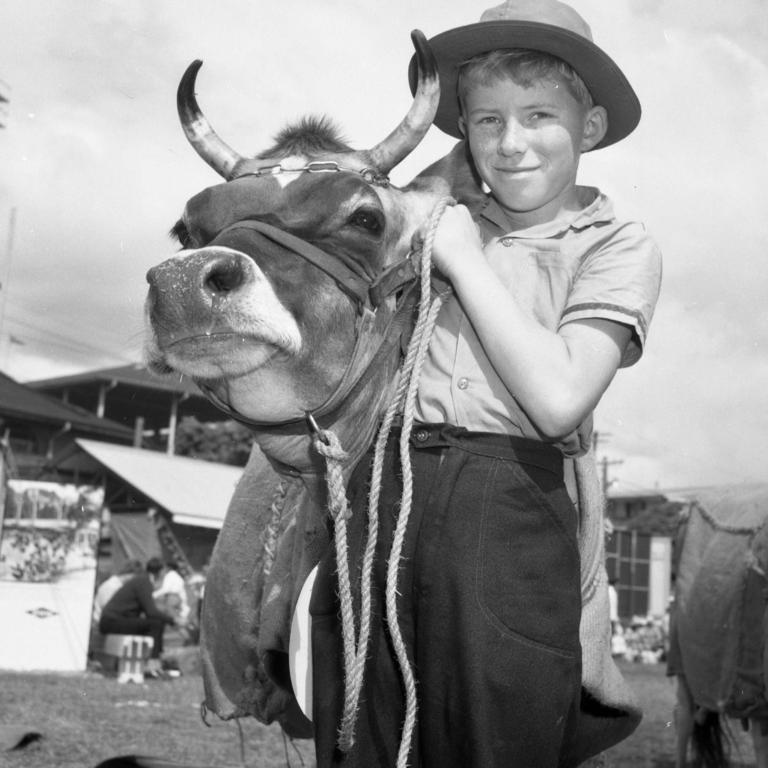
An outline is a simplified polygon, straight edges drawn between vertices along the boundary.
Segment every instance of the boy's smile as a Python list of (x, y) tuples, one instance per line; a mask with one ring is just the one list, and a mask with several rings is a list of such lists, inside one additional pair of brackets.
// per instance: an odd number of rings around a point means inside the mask
[(591, 149), (603, 136), (608, 123), (603, 107), (588, 108), (577, 101), (559, 76), (554, 75), (533, 82), (527, 88), (505, 77), (486, 85), (473, 85), (465, 95), (460, 126), (467, 138), (474, 162), (481, 177), (488, 185), (497, 201), (519, 227), (530, 226), (557, 218), (564, 211), (578, 209), (575, 181), (581, 152)]

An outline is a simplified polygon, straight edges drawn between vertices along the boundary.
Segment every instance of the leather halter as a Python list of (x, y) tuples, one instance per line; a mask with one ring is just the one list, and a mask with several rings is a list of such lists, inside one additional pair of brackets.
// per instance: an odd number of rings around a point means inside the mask
[(233, 179), (248, 176), (264, 177), (278, 175), (284, 173), (299, 173), (306, 172), (310, 173), (329, 172), (347, 172), (361, 175), (365, 181), (378, 186), (389, 187), (389, 177), (373, 168), (364, 168), (360, 170), (345, 167), (340, 165), (335, 161), (312, 161), (301, 167), (295, 168), (284, 168), (280, 163), (268, 166), (263, 166), (252, 171), (247, 171), (236, 175)]
[(234, 420), (248, 427), (268, 428), (277, 429), (305, 422), (311, 431), (316, 432), (318, 428), (317, 419), (332, 423), (334, 413), (354, 391), (363, 387), (374, 373), (376, 360), (386, 357), (396, 345), (401, 345), (401, 338), (409, 329), (415, 300), (412, 282), (398, 298), (396, 306), (384, 328), (377, 330), (375, 310), (364, 309), (357, 322), (355, 344), (352, 355), (336, 388), (324, 403), (312, 411), (306, 411), (301, 415), (278, 422), (265, 422), (252, 419), (240, 413), (218, 397), (205, 382), (196, 381), (197, 386), (210, 401)]
[(359, 313), (365, 308), (376, 308), (390, 295), (407, 283), (416, 279), (417, 275), (412, 258), (413, 252), (372, 279), (362, 268), (355, 268), (354, 262), (345, 262), (305, 240), (265, 222), (253, 219), (237, 221), (218, 233), (212, 244), (221, 236), (236, 229), (248, 229), (256, 231), (269, 240), (301, 257), (331, 277), (342, 291), (355, 301)]
[[(370, 279), (363, 269), (356, 270), (350, 265), (344, 264), (341, 260), (303, 239), (258, 220), (247, 220), (231, 225), (226, 231), (235, 227), (247, 227), (258, 231), (273, 241), (302, 257), (335, 280), (340, 289), (355, 300), (359, 311), (366, 307), (378, 307), (384, 299), (406, 284), (417, 278), (412, 251), (402, 260), (386, 269), (374, 279)], [(288, 173), (332, 173), (345, 172), (359, 175), (369, 184), (386, 188), (390, 185), (389, 177), (374, 168), (353, 169), (341, 165), (335, 161), (312, 161), (301, 167), (287, 168), (278, 163), (238, 174), (232, 180), (248, 176), (267, 177)]]
[[(335, 390), (323, 404), (312, 412), (279, 422), (258, 422), (241, 414), (219, 398), (204, 382), (195, 382), (207, 398), (233, 419), (247, 426), (279, 428), (295, 424), (306, 419), (311, 429), (316, 427), (316, 419), (333, 413), (354, 390), (364, 384), (370, 376), (377, 358), (388, 354), (407, 328), (414, 303), (411, 290), (405, 289), (398, 298), (396, 306), (385, 327), (377, 331), (376, 310), (389, 297), (408, 284), (414, 284), (417, 276), (413, 250), (406, 257), (372, 278), (362, 269), (354, 269), (353, 263), (346, 263), (305, 240), (262, 221), (250, 219), (232, 224), (219, 234), (238, 228), (247, 228), (300, 256), (332, 278), (343, 292), (355, 301), (358, 313), (354, 350), (340, 381)], [(340, 166), (334, 161), (323, 162), (317, 161), (296, 169), (284, 168), (279, 164), (240, 174), (236, 178), (247, 176), (265, 177), (285, 173), (347, 172), (358, 173), (369, 183), (386, 186), (390, 183), (387, 177), (372, 169), (358, 171)]]

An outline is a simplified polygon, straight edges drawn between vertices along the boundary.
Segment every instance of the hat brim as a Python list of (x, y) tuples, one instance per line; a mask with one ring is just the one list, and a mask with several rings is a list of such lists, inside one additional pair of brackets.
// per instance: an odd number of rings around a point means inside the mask
[[(558, 57), (573, 67), (588, 87), (595, 104), (604, 107), (608, 114), (608, 127), (605, 137), (593, 149), (606, 147), (622, 139), (632, 132), (640, 120), (641, 108), (637, 96), (623, 73), (608, 55), (588, 39), (560, 27), (536, 22), (500, 20), (472, 24), (452, 29), (435, 36), (429, 42), (437, 61), (441, 87), (441, 96), (434, 122), (436, 126), (452, 137), (462, 138), (458, 127), (459, 109), (457, 94), (458, 66), (476, 55), (498, 49), (523, 48), (544, 52)], [(417, 66), (415, 55), (409, 64), (409, 80), (412, 93), (416, 92)]]

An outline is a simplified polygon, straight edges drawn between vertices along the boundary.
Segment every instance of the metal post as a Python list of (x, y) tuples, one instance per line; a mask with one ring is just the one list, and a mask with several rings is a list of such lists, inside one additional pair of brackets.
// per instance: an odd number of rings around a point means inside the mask
[(4, 326), (12, 259), (13, 255), (13, 248), (15, 236), (16, 218), (16, 207), (12, 207), (10, 211), (6, 251), (6, 268), (4, 277), (0, 286), (0, 362), (3, 368), (7, 368), (10, 348), (10, 333), (4, 333)]
[(177, 426), (178, 414), (179, 397), (175, 393), (172, 397), (169, 420), (169, 429), (167, 447), (167, 451), (168, 455), (174, 455), (175, 451), (175, 434)]

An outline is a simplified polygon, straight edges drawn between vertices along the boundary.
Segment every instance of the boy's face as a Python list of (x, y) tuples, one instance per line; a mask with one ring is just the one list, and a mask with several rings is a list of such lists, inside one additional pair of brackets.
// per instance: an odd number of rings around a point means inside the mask
[(489, 186), (496, 200), (520, 225), (529, 226), (555, 219), (559, 214), (576, 206), (575, 181), (581, 152), (591, 149), (603, 136), (607, 127), (606, 113), (602, 107), (587, 108), (575, 99), (558, 75), (534, 82), (528, 87), (519, 85), (509, 78), (503, 78), (486, 85), (473, 85), (464, 96), (460, 127), (467, 139), (474, 162), (481, 177)]

